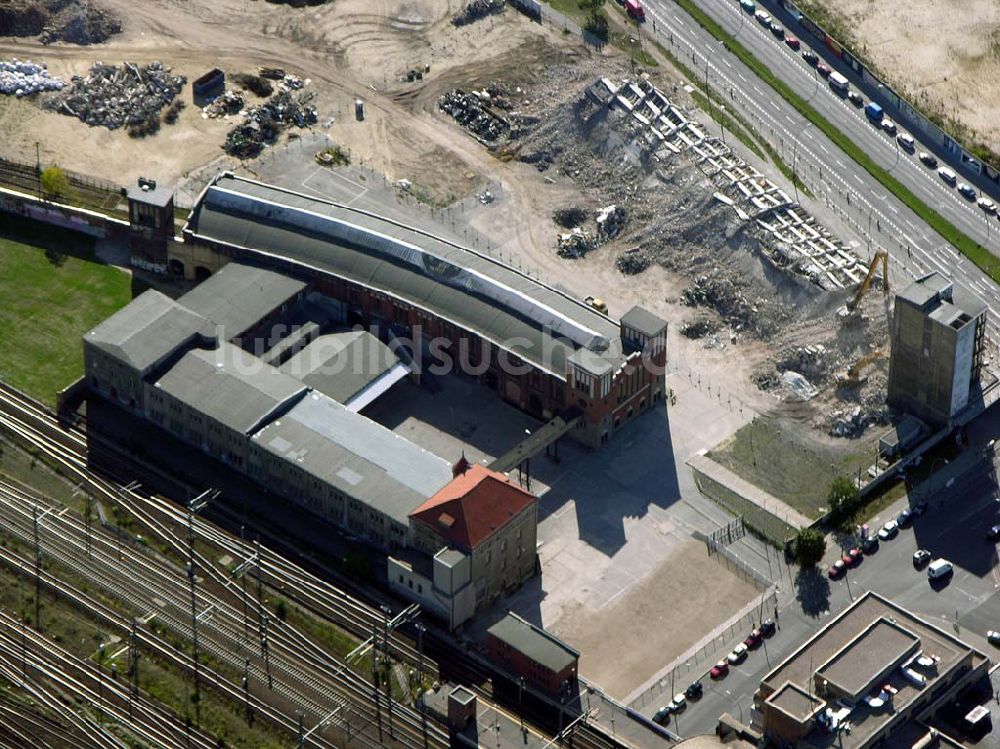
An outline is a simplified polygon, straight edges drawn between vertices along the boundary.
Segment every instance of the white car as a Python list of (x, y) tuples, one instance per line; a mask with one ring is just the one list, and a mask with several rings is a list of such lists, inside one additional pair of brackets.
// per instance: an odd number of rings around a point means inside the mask
[(687, 700), (683, 693), (678, 693), (669, 704), (668, 707), (672, 713), (677, 713), (682, 711), (686, 708)]
[(977, 204), (981, 209), (987, 213), (991, 214), (995, 214), (997, 209), (995, 203), (990, 198), (983, 197), (978, 200)]
[(938, 174), (941, 179), (948, 184), (954, 186), (957, 180), (957, 176), (954, 171), (947, 167), (942, 167), (938, 170)]
[(878, 532), (878, 538), (883, 541), (894, 538), (898, 532), (898, 523), (894, 520), (889, 520)]
[(771, 20), (771, 16), (766, 11), (762, 10), (758, 10), (755, 15), (756, 20), (763, 25), (769, 27)]
[(887, 117), (884, 117), (881, 122), (881, 126), (884, 131), (890, 135), (894, 135), (897, 131), (897, 127), (894, 121)]
[(912, 153), (915, 147), (915, 142), (912, 136), (907, 133), (900, 133), (896, 138), (898, 145), (908, 152)]
[(746, 656), (748, 649), (746, 645), (741, 643), (735, 647), (733, 651), (727, 656), (727, 661), (733, 665), (740, 663)]

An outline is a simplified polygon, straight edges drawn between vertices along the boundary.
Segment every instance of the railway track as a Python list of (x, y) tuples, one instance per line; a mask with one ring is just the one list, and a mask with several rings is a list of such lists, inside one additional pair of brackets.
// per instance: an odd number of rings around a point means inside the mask
[[(251, 628), (237, 609), (243, 593), (234, 580), (221, 573), (211, 561), (195, 554), (195, 566), (216, 591), (216, 597), (197, 599), (199, 611), (211, 614), (199, 626), (199, 635), (207, 635), (206, 648), (222, 661), (238, 667), (249, 656), (254, 677), (272, 684), (309, 716), (315, 729), (332, 723), (344, 726), (347, 722), (340, 713), (349, 700), (351, 730), (379, 732), (379, 739), (371, 739), (373, 745), (447, 746), (447, 735), (437, 724), (425, 725), (421, 715), (377, 692), (362, 678), (299, 632), (277, 620), (269, 623), (266, 615)], [(156, 610), (157, 619), (184, 636), (191, 636), (190, 616), (185, 617), (185, 587), (182, 581), (170, 588), (164, 586), (165, 570), (130, 547), (123, 552), (129, 559), (117, 560), (114, 539), (99, 532), (84, 566), (83, 523), (71, 514), (50, 508), (45, 520), (60, 524), (61, 532), (50, 537), (48, 552), (80, 574), (84, 573), (115, 596), (135, 606), (153, 597), (169, 604)], [(179, 556), (185, 553), (186, 543), (178, 532), (153, 515), (167, 506), (116, 486), (88, 472), (85, 459), (85, 441), (79, 434), (65, 433), (49, 414), (30, 402), (12, 416), (9, 402), (17, 398), (4, 391), (0, 395), (8, 407), (0, 415), (2, 425), (28, 441), (68, 472), (76, 474), (96, 496), (120, 504), (152, 535), (166, 542)], [(9, 484), (0, 493), (0, 513), (11, 522), (11, 529), (24, 542), (29, 541), (27, 502), (38, 502), (40, 498), (27, 496)], [(248, 650), (248, 638), (266, 643), (267, 658)], [(198, 521), (194, 524), (208, 537), (207, 524)], [(169, 523), (176, 526), (180, 520), (175, 509)], [(138, 580), (146, 580), (146, 588), (134, 590)], [(376, 614), (369, 612), (364, 626), (374, 621)], [(12, 505), (22, 503), (18, 514)]]

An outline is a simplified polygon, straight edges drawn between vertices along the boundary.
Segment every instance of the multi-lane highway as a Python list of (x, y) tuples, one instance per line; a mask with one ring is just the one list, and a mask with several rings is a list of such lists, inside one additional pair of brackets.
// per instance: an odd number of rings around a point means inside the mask
[[(883, 246), (894, 257), (889, 276), (896, 287), (933, 269), (941, 272), (990, 306), (992, 340), (999, 340), (997, 321), (1000, 310), (993, 281), (933, 231), (926, 223), (851, 159), (671, 0), (646, 0), (646, 30), (678, 58), (700, 74), (703, 70), (714, 94), (723, 96), (753, 127), (779, 151), (815, 196), (815, 201), (851, 226), (860, 237), (871, 237), (872, 246)], [(728, 0), (701, 0), (702, 6), (740, 40), (818, 110), (924, 200), (984, 244), (988, 219), (977, 207), (965, 204), (931, 172), (866, 121), (862, 112), (833, 92), (792, 50), (761, 27), (753, 17)], [(1000, 221), (992, 219), (988, 246), (1000, 253)]]

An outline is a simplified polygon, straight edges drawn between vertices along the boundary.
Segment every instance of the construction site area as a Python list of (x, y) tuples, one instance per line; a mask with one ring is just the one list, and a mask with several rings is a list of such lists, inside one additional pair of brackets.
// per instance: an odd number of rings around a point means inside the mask
[[(678, 463), (716, 447), (718, 461), (751, 481), (757, 478), (755, 436), (780, 481), (767, 487), (775, 496), (796, 491), (795, 506), (821, 507), (827, 488), (812, 470), (819, 462), (831, 476), (854, 472), (870, 455), (878, 426), (889, 423), (886, 392), (891, 267), (878, 247), (865, 248), (838, 218), (781, 172), (779, 158), (756, 155), (719, 131), (680, 72), (651, 44), (644, 54), (657, 63), (640, 68), (616, 47), (594, 47), (547, 21), (538, 23), (506, 5), (418, 0), (374, 8), (363, 0), (295, 7), (238, 0), (191, 0), (182, 11), (167, 0), (153, 0), (136, 8), (122, 0), (102, 0), (108, 14), (128, 20), (98, 47), (41, 44), (35, 32), (0, 39), (0, 61), (30, 60), (38, 67), (10, 66), (19, 77), (0, 101), (1, 157), (50, 164), (127, 185), (142, 175), (176, 187), (176, 206), (183, 211), (221, 170), (272, 182), (285, 164), (283, 187), (324, 196), (323, 184), (342, 181), (355, 192), (345, 204), (390, 188), (395, 200), (463, 240), (618, 319), (637, 304), (668, 321), (669, 417), (647, 425), (598, 463), (580, 453), (540, 474), (543, 590), (530, 590), (518, 601), (548, 628), (592, 651), (582, 670), (625, 696), (693, 642), (657, 640), (657, 660), (603, 649), (605, 628), (630, 620), (632, 641), (647, 641), (649, 602), (657, 597), (656, 618), (676, 615), (667, 599), (654, 596), (661, 567), (684, 556), (690, 530), (666, 511), (695, 486), (687, 476), (663, 482), (656, 456), (665, 445)], [(714, 562), (691, 563), (692, 578), (679, 577), (677, 595), (703, 593), (702, 616), (729, 617), (761, 593), (749, 582), (719, 573)], [(733, 600), (726, 611), (709, 610), (708, 602), (724, 594)], [(646, 464), (638, 466), (634, 445), (647, 437)], [(794, 440), (798, 453), (781, 448)]]

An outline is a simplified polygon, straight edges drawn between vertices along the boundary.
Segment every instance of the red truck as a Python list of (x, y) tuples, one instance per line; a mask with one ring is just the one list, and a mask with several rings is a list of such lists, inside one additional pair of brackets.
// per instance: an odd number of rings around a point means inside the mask
[(625, 0), (625, 9), (629, 16), (639, 21), (644, 22), (645, 20), (645, 11), (641, 4), (640, 0)]

